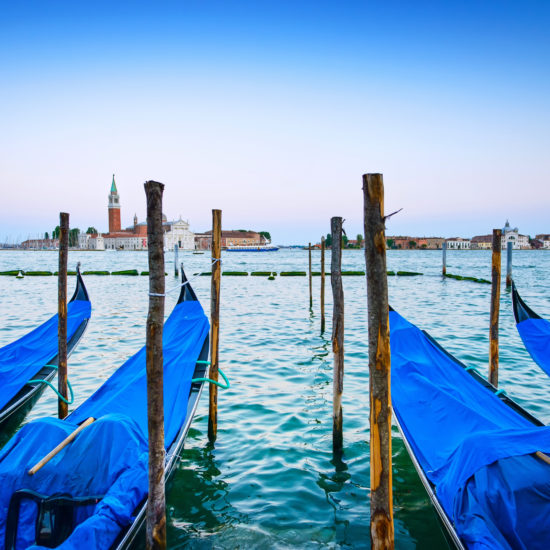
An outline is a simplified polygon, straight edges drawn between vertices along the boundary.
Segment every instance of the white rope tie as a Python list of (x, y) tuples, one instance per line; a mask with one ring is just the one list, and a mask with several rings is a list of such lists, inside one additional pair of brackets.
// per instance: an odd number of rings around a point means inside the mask
[[(187, 285), (194, 280), (200, 276), (201, 276), (201, 273), (197, 273), (197, 274), (189, 279), (185, 282), (178, 285), (168, 290), (163, 294), (159, 293), (149, 293), (149, 296), (154, 297), (166, 297), (166, 295), (177, 290), (180, 290), (182, 287)], [(212, 260), (211, 266), (212, 266), (219, 262), (221, 263), (222, 259), (220, 258), (216, 258)]]

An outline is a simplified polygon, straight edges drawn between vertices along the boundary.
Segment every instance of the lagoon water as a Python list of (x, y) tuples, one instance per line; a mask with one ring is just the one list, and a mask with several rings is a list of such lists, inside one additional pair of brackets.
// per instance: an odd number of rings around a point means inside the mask
[[(308, 277), (222, 277), (220, 365), (231, 381), (231, 389), (219, 392), (219, 431), (216, 443), (210, 446), (207, 437), (208, 397), (204, 393), (177, 468), (167, 487), (169, 548), (369, 548), (369, 443), (367, 319), (366, 277), (344, 277), (345, 311), (344, 454), (342, 461), (333, 461), (331, 449), (332, 409), (331, 296), (330, 277), (326, 281), (327, 331), (320, 335), (319, 300), (320, 277), (314, 277), (314, 308), (309, 310)], [(389, 301), (400, 313), (435, 337), (451, 354), (482, 372), (487, 372), (490, 285), (441, 278), (441, 251), (388, 251), (388, 269), (423, 272), (421, 277), (389, 277)], [(87, 333), (69, 360), (70, 377), (76, 396), (72, 409), (88, 397), (117, 367), (144, 344), (148, 297), (148, 277), (88, 276), (84, 278), (92, 301), (93, 313)], [(396, 549), (436, 549), (449, 547), (398, 433), (394, 427), (393, 449)], [(550, 379), (535, 365), (523, 347), (514, 325), (510, 294), (502, 286), (500, 320), (500, 387), (546, 424), (550, 421)], [(7, 344), (56, 313), (57, 283), (56, 277), (0, 277), (0, 347)], [(514, 279), (523, 298), (538, 314), (550, 319), (550, 251), (518, 251), (514, 253)], [(307, 250), (283, 250), (273, 253), (223, 253), (223, 270), (256, 271), (307, 270)], [(146, 252), (69, 252), (70, 270), (80, 261), (84, 270), (148, 269)], [(490, 279), (491, 252), (485, 251), (448, 251), (447, 272)], [(0, 269), (57, 270), (56, 252), (0, 251)], [(179, 253), (188, 274), (210, 270), (210, 254)], [(57, 413), (54, 396), (45, 392), (25, 420)], [(197, 277), (192, 283), (205, 310), (209, 314), (210, 277)], [(343, 269), (365, 269), (363, 251), (343, 252)], [(166, 253), (167, 289), (178, 285), (173, 273), (173, 253)], [(177, 300), (177, 291), (166, 299), (167, 315)], [(313, 252), (314, 270), (319, 270), (319, 251)], [(69, 294), (74, 287), (74, 278), (69, 276)]]

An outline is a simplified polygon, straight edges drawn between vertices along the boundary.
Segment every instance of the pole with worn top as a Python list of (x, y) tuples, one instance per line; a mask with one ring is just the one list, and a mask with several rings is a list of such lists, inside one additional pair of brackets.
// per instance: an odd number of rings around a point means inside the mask
[(149, 455), (148, 474), (149, 484), (147, 506), (146, 537), (146, 550), (166, 549), (165, 480), (164, 411), (163, 376), (163, 348), (162, 344), (165, 300), (165, 274), (162, 214), (162, 198), (164, 185), (155, 181), (148, 181), (144, 184), (147, 201), (147, 222), (149, 277), (149, 308), (146, 327), (146, 352), (147, 400)]
[(331, 224), (332, 247), (331, 252), (331, 282), (333, 297), (332, 347), (334, 356), (333, 381), (333, 452), (336, 456), (341, 454), (343, 447), (343, 423), (342, 400), (344, 373), (344, 299), (341, 270), (342, 238), (342, 217), (332, 217)]
[(444, 240), (442, 244), (442, 275), (445, 276), (446, 274), (446, 259), (447, 245), (447, 241)]
[(174, 273), (175, 277), (179, 277), (179, 261), (178, 257), (179, 247), (177, 243), (174, 246)]
[[(69, 237), (69, 214), (61, 212), (60, 217), (59, 254), (58, 281), (58, 391), (60, 395), (67, 399), (68, 395), (68, 376), (67, 353), (67, 273), (68, 259)], [(68, 415), (68, 404), (60, 398), (58, 400), (58, 418), (63, 419)]]
[(312, 267), (311, 244), (310, 242), (308, 247), (309, 267), (309, 301), (310, 309), (311, 309), (313, 305), (312, 292)]
[[(209, 378), (215, 381), (218, 381), (219, 340), (220, 299), (221, 281), (221, 234), (222, 214), (222, 210), (212, 210), (213, 229), (212, 234), (212, 258), (211, 295), (211, 340), (210, 359), (211, 363), (209, 373)], [(210, 384), (209, 389), (209, 407), (208, 436), (210, 441), (215, 442), (217, 434), (218, 387), (214, 384)]]
[(325, 330), (325, 239), (324, 235), (321, 239), (321, 270), (320, 293), (320, 305), (321, 327), (321, 334), (323, 334)]
[(493, 386), (498, 387), (499, 340), (499, 319), (500, 297), (501, 271), (501, 241), (502, 231), (499, 229), (494, 229), (492, 243), (492, 278), (490, 316), (490, 339), (489, 362), (489, 381)]
[(384, 190), (382, 174), (365, 174), (363, 178), (364, 208), (365, 250), (367, 277), (369, 359), (370, 417), (370, 477), (371, 487), (370, 526), (371, 548), (375, 550), (394, 549), (393, 501), (392, 488), (391, 397), (390, 376), (391, 372), (390, 351), (388, 290), (387, 285), (385, 226), (384, 207)]
[(512, 284), (512, 252), (513, 244), (510, 240), (507, 243), (507, 260), (506, 283), (506, 288), (510, 288)]

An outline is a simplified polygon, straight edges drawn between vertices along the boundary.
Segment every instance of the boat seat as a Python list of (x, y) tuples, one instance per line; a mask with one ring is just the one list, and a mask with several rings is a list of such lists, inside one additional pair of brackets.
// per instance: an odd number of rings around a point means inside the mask
[(22, 501), (27, 500), (36, 504), (37, 510), (35, 529), (35, 539), (34, 544), (50, 548), (55, 548), (67, 539), (76, 526), (75, 518), (77, 510), (81, 507), (95, 505), (102, 500), (103, 496), (95, 496), (73, 497), (68, 494), (56, 494), (49, 496), (27, 489), (22, 489), (13, 493), (8, 510), (5, 535), (5, 550), (16, 550), (17, 533), (21, 506)]

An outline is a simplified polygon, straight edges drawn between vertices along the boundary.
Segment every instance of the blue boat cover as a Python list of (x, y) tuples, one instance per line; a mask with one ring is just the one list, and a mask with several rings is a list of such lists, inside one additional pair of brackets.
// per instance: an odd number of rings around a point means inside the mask
[[(29, 333), (12, 343), (0, 349), (0, 409), (5, 406), (36, 373), (58, 354), (58, 315), (56, 314), (47, 321)], [(75, 300), (68, 303), (67, 310), (67, 340), (68, 342), (84, 320), (89, 319), (91, 314), (91, 303), (87, 300)]]
[(390, 330), (392, 377), (391, 389), (393, 409), (417, 460), (430, 482), (434, 485), (437, 497), (461, 539), (469, 549), (548, 549), (550, 545), (550, 466), (530, 455), (538, 451), (550, 453), (550, 427), (536, 426), (504, 403), (492, 392), (474, 379), (459, 363), (435, 344), (421, 331), (395, 312), (390, 311)]
[[(48, 496), (64, 493), (75, 497), (102, 496), (99, 503), (76, 508), (76, 528), (66, 541), (58, 547), (65, 549), (109, 549), (124, 528), (131, 524), (134, 510), (148, 494), (148, 462), (146, 376), (145, 346), (116, 371), (94, 394), (63, 421), (51, 418), (38, 420), (25, 425), (0, 453), (0, 545), (5, 536), (7, 512), (12, 495), (16, 490), (27, 489)], [(165, 444), (168, 448), (177, 435), (186, 418), (188, 398), (194, 369), (209, 328), (209, 324), (199, 301), (185, 301), (177, 304), (165, 324), (163, 333)], [(37, 511), (37, 507), (31, 500), (23, 500), (20, 508), (16, 548), (43, 548), (34, 545)], [(26, 472), (89, 416), (97, 420), (81, 432), (74, 441), (33, 476)]]
[(529, 318), (517, 324), (517, 329), (524, 344), (527, 350), (535, 362), (550, 376), (550, 323), (548, 320), (539, 318)]

